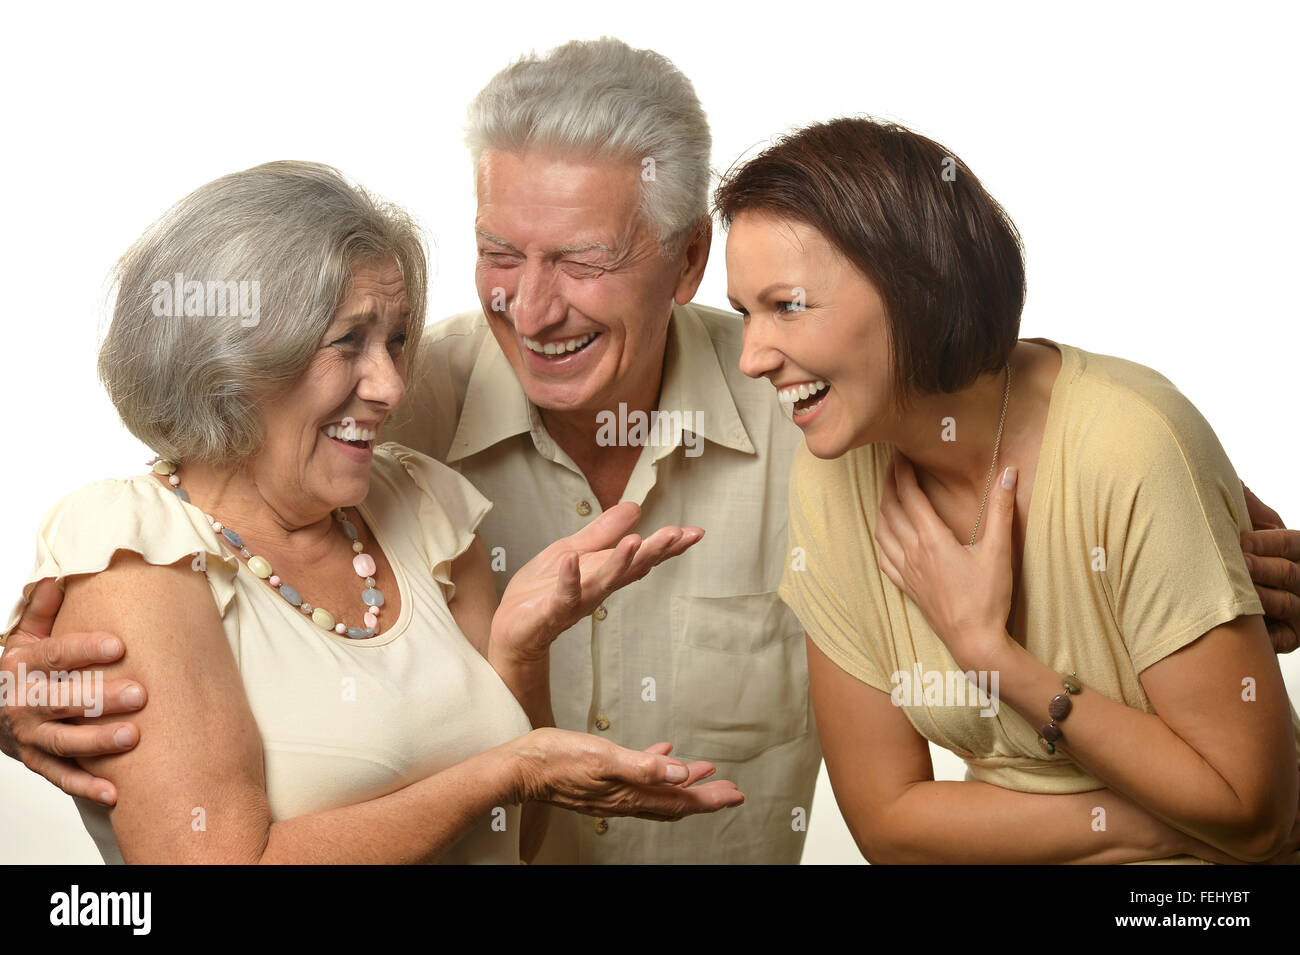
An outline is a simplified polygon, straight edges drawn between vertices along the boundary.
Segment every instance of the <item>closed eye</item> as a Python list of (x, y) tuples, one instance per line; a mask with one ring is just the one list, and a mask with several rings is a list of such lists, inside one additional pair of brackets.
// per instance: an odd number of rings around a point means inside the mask
[(480, 260), (485, 260), (492, 265), (502, 267), (508, 266), (514, 264), (520, 260), (522, 257), (514, 253), (484, 249), (479, 249), (478, 253)]

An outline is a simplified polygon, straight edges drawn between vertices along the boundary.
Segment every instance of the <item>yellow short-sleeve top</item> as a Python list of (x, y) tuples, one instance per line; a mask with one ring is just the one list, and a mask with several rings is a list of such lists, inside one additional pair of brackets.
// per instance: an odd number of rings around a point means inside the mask
[[(1240, 534), (1251, 529), (1241, 484), (1212, 429), (1190, 402), (1163, 376), (1136, 363), (1038, 339), (1060, 350), (1063, 364), (1053, 387), (1029, 511), (1019, 591), (1013, 611), (1013, 631), (1035, 657), (1061, 673), (1076, 672), (1086, 688), (1146, 712), (1154, 712), (1138, 679), (1141, 671), (1225, 622), (1263, 612), (1240, 550)], [(832, 460), (817, 459), (801, 444), (793, 463), (790, 485), (790, 548), (780, 593), (825, 656), (867, 685), (891, 694), (920, 734), (964, 759), (970, 778), (1025, 792), (1070, 793), (1103, 787), (1061, 753), (1048, 757), (1037, 741), (1037, 730), (1009, 707), (991, 706), (972, 692), (960, 706), (966, 680), (950, 678), (958, 667), (940, 638), (880, 567), (874, 532), (891, 447), (874, 443)]]

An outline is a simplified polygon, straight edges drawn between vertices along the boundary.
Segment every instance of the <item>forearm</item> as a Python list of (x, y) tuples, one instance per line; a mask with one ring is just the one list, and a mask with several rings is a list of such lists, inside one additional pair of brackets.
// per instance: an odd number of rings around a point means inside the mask
[[(1115, 793), (1105, 789), (1073, 794), (1041, 794), (1020, 792), (977, 781), (927, 781), (914, 784), (885, 808), (858, 812), (847, 806), (845, 815), (865, 857), (874, 863), (911, 864), (1119, 864), (1165, 858), (1184, 853), (1191, 841)], [(869, 824), (856, 826), (854, 816)]]
[[(473, 824), (487, 825), (492, 809), (519, 801), (519, 771), (513, 746), (507, 743), (479, 754), (441, 772), (385, 796), (357, 804), (271, 823), (264, 848), (256, 862), (267, 864), (409, 864), (433, 862)], [(514, 838), (512, 833), (500, 833), (501, 839)]]
[[(1254, 862), (1275, 852), (1267, 827), (1259, 824), (1262, 813), (1257, 789), (1253, 799), (1240, 781), (1235, 782), (1170, 728), (1159, 715), (1143, 712), (1088, 689), (1084, 674), (1084, 692), (1070, 696), (1072, 709), (1060, 725), (1066, 737), (1055, 745), (1086, 772), (1173, 827), (1238, 858)], [(1062, 677), (1009, 639), (992, 666), (1000, 672), (1000, 697), (1036, 729), (1048, 721), (1047, 705), (1054, 696), (1064, 693)], [(1294, 751), (1288, 760), (1294, 772)]]

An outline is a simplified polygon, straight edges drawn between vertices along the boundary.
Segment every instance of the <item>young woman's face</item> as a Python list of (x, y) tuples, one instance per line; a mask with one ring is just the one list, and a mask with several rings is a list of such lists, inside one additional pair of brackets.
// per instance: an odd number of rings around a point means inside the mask
[(744, 317), (745, 325), (741, 370), (752, 378), (766, 377), (773, 383), (783, 404), (793, 405), (793, 421), (803, 429), (808, 449), (819, 458), (836, 458), (849, 450), (884, 438), (882, 426), (893, 412), (888, 331), (884, 304), (875, 286), (816, 230), (802, 223), (776, 218), (761, 211), (746, 211), (733, 219), (726, 248), (729, 300)]

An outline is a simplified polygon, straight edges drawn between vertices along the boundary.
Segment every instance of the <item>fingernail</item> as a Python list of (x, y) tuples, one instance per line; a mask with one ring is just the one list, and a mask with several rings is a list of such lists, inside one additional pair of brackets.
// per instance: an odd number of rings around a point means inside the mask
[(1015, 487), (1018, 472), (1016, 466), (1008, 466), (1005, 470), (1002, 477), (1002, 488), (1009, 490)]
[(1254, 571), (1254, 561), (1252, 556), (1248, 552), (1244, 557), (1248, 570)]
[(672, 764), (667, 767), (666, 776), (667, 780), (672, 783), (679, 783), (685, 781), (688, 777), (688, 772), (685, 766), (678, 764)]
[(97, 800), (102, 804), (111, 806), (112, 802), (110, 794), (107, 790), (101, 790), (97, 795)]
[(115, 744), (121, 748), (125, 748), (131, 746), (133, 742), (132, 733), (127, 727), (120, 727), (114, 732), (113, 737)]
[(100, 642), (100, 651), (104, 656), (111, 657), (115, 657), (119, 655), (121, 651), (121, 646), (119, 641), (115, 638), (109, 637)]
[(144, 697), (142, 689), (137, 686), (132, 686), (123, 691), (122, 696), (122, 700), (125, 705), (132, 707), (141, 707), (144, 701)]
[(1253, 539), (1248, 537), (1243, 540), (1242, 547), (1244, 552), (1248, 554), (1253, 554), (1255, 549)]

